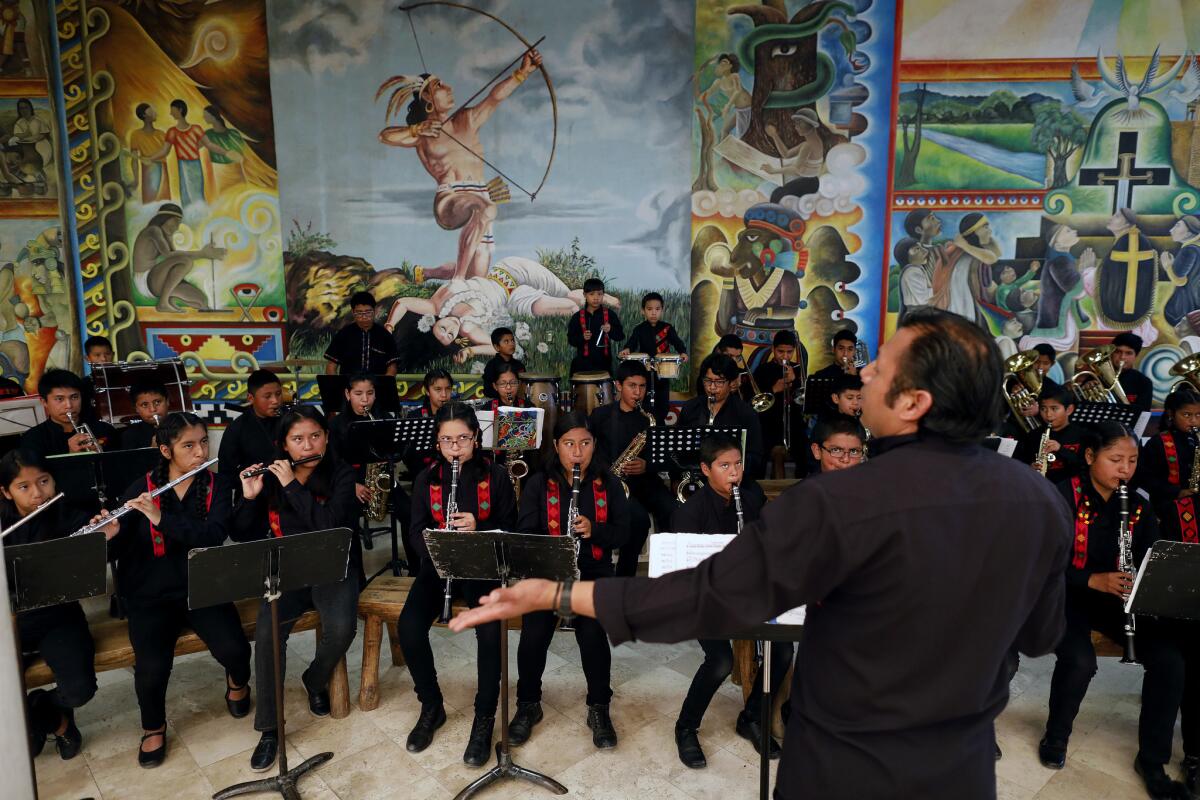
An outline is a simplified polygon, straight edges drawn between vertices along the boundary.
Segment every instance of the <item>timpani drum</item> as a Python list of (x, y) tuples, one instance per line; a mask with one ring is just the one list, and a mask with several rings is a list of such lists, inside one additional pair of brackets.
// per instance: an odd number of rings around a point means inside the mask
[(573, 410), (589, 415), (595, 408), (612, 402), (612, 378), (608, 372), (597, 371), (593, 372), (579, 372), (571, 376), (573, 399)]
[(95, 404), (98, 417), (113, 426), (138, 419), (133, 403), (131, 391), (134, 387), (147, 383), (162, 386), (166, 392), (168, 404), (167, 412), (192, 411), (193, 405), (189, 388), (191, 384), (181, 359), (162, 359), (150, 361), (125, 362), (92, 366), (92, 377), (95, 390)]
[(674, 379), (679, 377), (681, 373), (682, 356), (678, 354), (663, 354), (655, 356), (654, 360), (656, 369), (658, 373), (658, 377), (662, 379)]

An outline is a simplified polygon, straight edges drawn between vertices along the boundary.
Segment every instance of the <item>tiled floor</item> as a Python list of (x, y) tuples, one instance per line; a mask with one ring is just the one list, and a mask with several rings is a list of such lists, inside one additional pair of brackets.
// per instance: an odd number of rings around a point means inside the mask
[[(559, 634), (553, 643), (544, 683), (545, 718), (528, 744), (515, 751), (517, 762), (554, 776), (576, 797), (681, 800), (727, 800), (757, 796), (757, 757), (752, 747), (733, 732), (741, 689), (727, 683), (712, 703), (701, 733), (710, 766), (697, 772), (684, 768), (677, 759), (672, 736), (674, 718), (701, 654), (697, 645), (625, 645), (613, 651), (613, 718), (621, 740), (618, 749), (595, 751), (585, 724), (584, 682), (574, 638)], [(163, 766), (150, 772), (137, 767), (135, 754), (140, 733), (131, 671), (102, 673), (99, 695), (77, 714), (85, 742), (82, 756), (63, 763), (49, 746), (35, 762), (42, 800), (204, 799), (229, 784), (258, 777), (248, 769), (249, 754), (257, 740), (250, 719), (232, 720), (226, 714), (221, 687), (223, 671), (206, 653), (177, 660), (169, 692), (169, 757)], [(309, 715), (295, 668), (287, 679), (288, 758), (296, 761), (329, 749), (335, 758), (300, 783), (305, 800), (349, 800), (449, 798), (483, 771), (465, 767), (461, 758), (471, 720), (475, 678), (474, 636), (434, 629), (433, 641), (449, 718), (429, 749), (416, 755), (406, 752), (403, 742), (419, 711), (406, 668), (388, 668), (381, 677), (381, 707), (367, 714), (354, 708), (348, 718), (316, 720)], [(1004, 757), (996, 767), (999, 798), (1051, 800), (1145, 797), (1133, 768), (1141, 671), (1104, 658), (1079, 717), (1066, 769), (1057, 773), (1039, 766), (1035, 749), (1043, 725), (1053, 658), (1025, 659), (1012, 685), (1013, 698), (997, 726)], [(540, 789), (505, 781), (482, 795), (486, 798), (550, 798)], [(293, 666), (312, 657), (313, 635), (310, 631), (292, 638)], [(352, 697), (356, 699), (361, 652), (360, 636), (348, 656)], [(516, 634), (511, 635), (512, 670), (515, 679)]]

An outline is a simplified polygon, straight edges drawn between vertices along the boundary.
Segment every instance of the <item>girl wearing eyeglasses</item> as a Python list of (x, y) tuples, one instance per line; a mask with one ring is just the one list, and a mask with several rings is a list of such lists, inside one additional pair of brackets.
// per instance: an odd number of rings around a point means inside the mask
[[(518, 527), (523, 532), (580, 538), (578, 564), (581, 580), (613, 577), (612, 551), (625, 543), (629, 535), (628, 503), (620, 483), (596, 455), (594, 431), (587, 417), (577, 410), (559, 417), (554, 427), (553, 450), (545, 469), (528, 480), (522, 492)], [(553, 612), (538, 612), (524, 616), (518, 654), (517, 710), (509, 727), (510, 743), (518, 745), (528, 740), (534, 725), (544, 717), (540, 704), (543, 672), (557, 620)], [(611, 698), (611, 654), (604, 629), (593, 618), (575, 617), (573, 623), (587, 684), (587, 722), (597, 748), (615, 748), (618, 738), (608, 712)], [(572, 471), (577, 464), (581, 471), (577, 521), (572, 531), (567, 529), (572, 493)]]
[[(428, 631), (442, 611), (445, 585), (431, 562), (424, 536), (425, 529), (451, 529), (468, 531), (486, 529), (512, 530), (516, 524), (517, 500), (505, 468), (484, 459), (478, 449), (479, 425), (474, 411), (462, 402), (451, 402), (439, 408), (433, 420), (437, 457), (414, 481), (409, 535), (413, 549), (420, 554), (420, 567), (398, 620), (400, 644), (421, 706), (421, 713), (405, 744), (410, 753), (425, 750), (446, 718)], [(500, 624), (496, 623), (477, 627), (477, 688), (474, 719), (463, 759), (469, 766), (480, 767), (489, 760), (500, 687)], [(498, 586), (498, 582), (456, 581), (452, 586), (474, 608), (479, 598)], [(457, 458), (460, 467), (455, 498), (459, 512), (447, 516), (452, 480), (452, 463)]]
[(520, 395), (520, 387), (519, 372), (515, 363), (510, 361), (499, 364), (495, 368), (495, 378), (492, 385), (495, 395), (491, 404), (491, 409), (494, 413), (499, 406), (522, 407), (526, 405), (524, 398)]

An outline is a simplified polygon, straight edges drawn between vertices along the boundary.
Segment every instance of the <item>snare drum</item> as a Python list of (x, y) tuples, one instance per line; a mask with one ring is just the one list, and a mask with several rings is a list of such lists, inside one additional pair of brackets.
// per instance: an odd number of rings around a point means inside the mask
[(573, 397), (573, 410), (580, 411), (588, 415), (597, 407), (612, 402), (612, 378), (608, 372), (597, 371), (575, 373), (571, 378)]
[(123, 362), (92, 366), (92, 371), (97, 417), (113, 426), (139, 418), (133, 405), (132, 390), (140, 384), (160, 385), (165, 391), (168, 403), (167, 413), (193, 410), (190, 386), (183, 363), (178, 359), (162, 359), (153, 361)]
[(658, 377), (662, 379), (673, 379), (679, 377), (681, 372), (682, 356), (678, 354), (665, 354), (654, 356), (655, 366), (658, 373)]

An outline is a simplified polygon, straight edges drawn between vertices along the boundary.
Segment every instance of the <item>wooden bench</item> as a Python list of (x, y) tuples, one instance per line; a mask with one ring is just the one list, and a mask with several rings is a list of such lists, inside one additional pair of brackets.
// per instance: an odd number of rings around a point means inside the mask
[[(90, 629), (96, 646), (95, 667), (97, 673), (134, 666), (135, 661), (134, 652), (129, 639), (127, 623), (123, 620), (110, 620), (90, 625)], [(350, 709), (347, 666), (344, 657), (335, 670), (329, 689), (332, 716), (339, 719), (348, 716)], [(25, 668), (24, 677), (26, 689), (43, 686), (54, 682), (53, 674), (44, 660), (39, 655)], [(236, 603), (243, 629), (252, 643), (254, 639), (259, 600), (251, 599)], [(207, 651), (207, 647), (197, 634), (186, 629), (177, 639), (175, 657)], [(300, 632), (315, 629), (320, 637), (319, 615), (312, 610), (299, 617), (292, 632)]]

